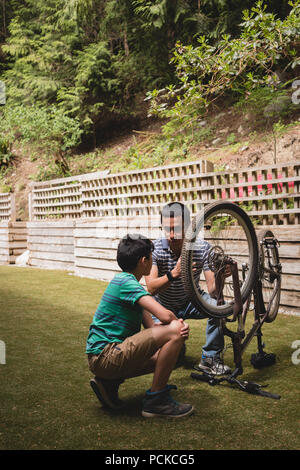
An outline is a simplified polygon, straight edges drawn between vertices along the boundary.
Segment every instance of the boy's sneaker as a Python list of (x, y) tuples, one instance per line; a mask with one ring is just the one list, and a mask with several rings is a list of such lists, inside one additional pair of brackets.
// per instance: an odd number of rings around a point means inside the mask
[(124, 380), (119, 379), (117, 380), (109, 380), (97, 377), (90, 380), (90, 384), (93, 390), (101, 404), (112, 409), (119, 409), (125, 404), (121, 401), (118, 396), (118, 390), (120, 385)]
[(191, 414), (195, 410), (191, 404), (185, 404), (176, 402), (170, 395), (170, 389), (177, 389), (177, 387), (172, 385), (167, 385), (165, 389), (159, 392), (152, 393), (148, 391), (146, 392), (146, 396), (143, 401), (143, 405), (142, 416), (147, 418), (156, 417), (168, 417), (179, 418), (187, 416)]
[(215, 356), (213, 357), (202, 357), (201, 361), (200, 361), (199, 365), (194, 367), (196, 370), (204, 372), (208, 374), (215, 375), (226, 375), (231, 373), (231, 371), (230, 367), (224, 364), (222, 360), (219, 356)]

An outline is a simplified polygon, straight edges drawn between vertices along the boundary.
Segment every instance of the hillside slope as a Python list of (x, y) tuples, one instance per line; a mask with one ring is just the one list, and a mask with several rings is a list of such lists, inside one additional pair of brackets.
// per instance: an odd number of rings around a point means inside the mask
[[(283, 124), (267, 129), (263, 126), (257, 127), (255, 121), (248, 115), (242, 115), (228, 108), (228, 110), (217, 113), (199, 121), (199, 128), (193, 138), (183, 139), (172, 148), (169, 140), (165, 139), (162, 133), (162, 122), (155, 120), (144, 120), (138, 130), (134, 129), (113, 137), (100, 147), (91, 152), (74, 154), (68, 161), (71, 175), (77, 175), (107, 169), (112, 173), (127, 171), (170, 164), (175, 162), (192, 161), (203, 159), (213, 162), (216, 170), (249, 168), (268, 164), (279, 163), (300, 159), (300, 113)], [(43, 158), (33, 152), (30, 146), (24, 147), (16, 142), (13, 148), (14, 158), (2, 181), (0, 192), (12, 191), (16, 194), (17, 212), (17, 217), (22, 220), (28, 220), (28, 196), (30, 189), (29, 184), (33, 181), (50, 179), (51, 175)], [(59, 177), (53, 173), (53, 178)]]

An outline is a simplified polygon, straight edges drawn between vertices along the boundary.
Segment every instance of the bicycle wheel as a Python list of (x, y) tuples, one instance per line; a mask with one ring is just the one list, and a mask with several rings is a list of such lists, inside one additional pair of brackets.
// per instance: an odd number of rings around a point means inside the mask
[(183, 285), (193, 305), (208, 317), (219, 318), (224, 318), (233, 314), (234, 303), (232, 277), (226, 278), (223, 292), (225, 304), (217, 305), (207, 293), (208, 289), (204, 273), (199, 266), (199, 255), (209, 249), (204, 268), (216, 272), (214, 264), (215, 255), (228, 256), (237, 261), (242, 302), (246, 301), (251, 292), (258, 269), (258, 245), (255, 231), (249, 216), (237, 205), (231, 202), (226, 201), (222, 202), (215, 202), (207, 206), (200, 212), (189, 226), (183, 243), (181, 263)]
[(278, 312), (280, 302), (281, 276), (281, 267), (277, 245), (276, 240), (273, 234), (270, 230), (264, 230), (258, 231), (259, 261), (259, 278), (262, 284), (262, 292), (265, 308), (268, 313), (265, 321), (269, 323), (275, 320)]

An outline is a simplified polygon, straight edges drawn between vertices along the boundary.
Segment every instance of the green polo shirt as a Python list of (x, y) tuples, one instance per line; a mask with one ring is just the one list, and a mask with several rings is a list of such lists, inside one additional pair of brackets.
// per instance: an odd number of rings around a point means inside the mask
[(99, 354), (108, 343), (112, 343), (123, 342), (126, 338), (139, 332), (141, 328), (143, 309), (137, 302), (142, 296), (150, 295), (141, 285), (137, 280), (133, 274), (123, 272), (116, 275), (109, 284), (105, 291), (91, 323), (87, 340), (86, 353), (91, 354)]

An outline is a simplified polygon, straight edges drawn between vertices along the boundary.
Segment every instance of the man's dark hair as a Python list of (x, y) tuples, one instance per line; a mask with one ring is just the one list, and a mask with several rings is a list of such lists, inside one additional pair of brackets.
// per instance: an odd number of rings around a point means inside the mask
[(142, 235), (136, 234), (128, 234), (124, 237), (123, 237), (119, 243), (117, 253), (117, 260), (118, 264), (123, 271), (127, 272), (127, 271), (131, 272), (136, 268), (139, 261), (143, 256), (149, 259), (150, 255), (154, 248), (153, 242), (147, 238)]
[(177, 217), (181, 217), (184, 222), (184, 225), (185, 229), (187, 228), (190, 223), (190, 212), (188, 208), (183, 204), (179, 202), (172, 202), (164, 206), (161, 212), (161, 225), (163, 217), (167, 217), (172, 218)]

